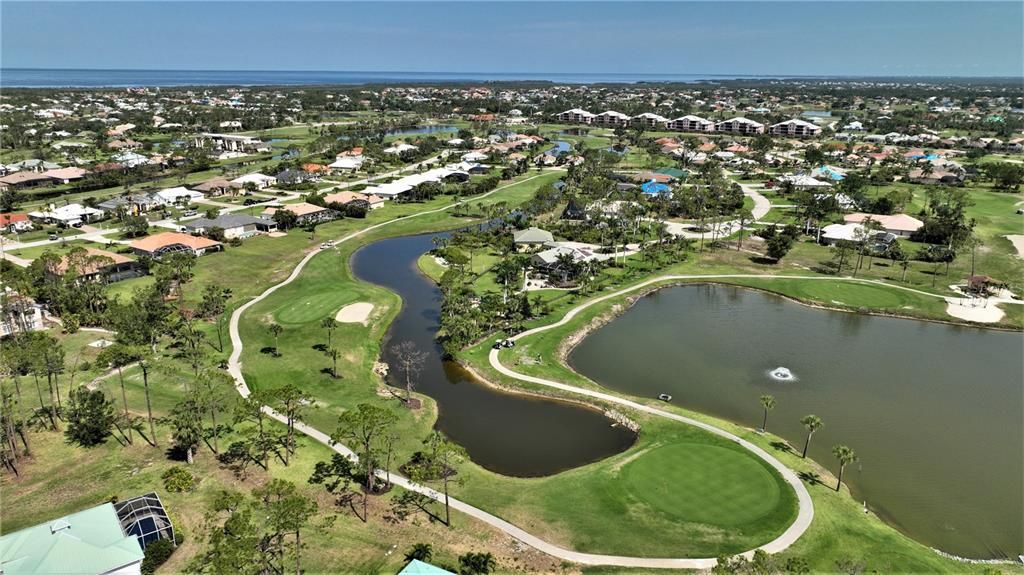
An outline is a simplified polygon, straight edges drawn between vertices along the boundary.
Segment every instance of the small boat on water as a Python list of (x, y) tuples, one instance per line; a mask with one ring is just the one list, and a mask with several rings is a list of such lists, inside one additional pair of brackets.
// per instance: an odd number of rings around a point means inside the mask
[(663, 401), (668, 402), (672, 401), (672, 397), (671, 395), (662, 393), (663, 394), (659, 394), (658, 399)]

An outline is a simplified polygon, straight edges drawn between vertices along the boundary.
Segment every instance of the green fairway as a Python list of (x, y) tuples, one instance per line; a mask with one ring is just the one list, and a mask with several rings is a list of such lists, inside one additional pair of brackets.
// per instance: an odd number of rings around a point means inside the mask
[(689, 521), (721, 526), (744, 526), (772, 512), (779, 503), (782, 491), (770, 472), (755, 459), (746, 454), (722, 447), (688, 442), (658, 447), (623, 467), (621, 476), (626, 492), (647, 504), (654, 510), (679, 521)]

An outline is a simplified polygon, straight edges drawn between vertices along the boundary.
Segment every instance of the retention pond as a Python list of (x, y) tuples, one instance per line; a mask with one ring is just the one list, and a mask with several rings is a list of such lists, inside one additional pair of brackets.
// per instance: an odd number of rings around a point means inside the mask
[[(1024, 334), (813, 309), (768, 293), (720, 285), (667, 288), (640, 299), (629, 311), (584, 339), (569, 355), (571, 367), (610, 389), (646, 398), (671, 393), (674, 404), (757, 428), (762, 422), (761, 394), (775, 395), (778, 404), (768, 415), (767, 429), (783, 437), (800, 450), (806, 434), (799, 420), (807, 414), (817, 414), (825, 423), (811, 441), (809, 456), (836, 471), (832, 445), (849, 444), (861, 458), (844, 475), (856, 497), (890, 523), (925, 544), (968, 558), (1016, 557), (1024, 548)], [(789, 378), (772, 377), (779, 367), (786, 368)]]

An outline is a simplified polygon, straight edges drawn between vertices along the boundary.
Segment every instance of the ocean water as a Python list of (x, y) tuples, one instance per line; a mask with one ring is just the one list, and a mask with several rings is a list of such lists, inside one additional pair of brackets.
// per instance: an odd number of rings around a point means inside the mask
[(354, 85), (376, 83), (423, 83), (541, 81), (576, 84), (658, 82), (688, 82), (739, 79), (745, 77), (734, 75), (685, 74), (614, 74), (554, 73), (409, 72), (323, 71), (222, 71), (200, 70), (114, 70), (3, 68), (0, 72), (0, 86), (9, 88), (50, 87), (169, 87), (176, 86), (339, 85)]

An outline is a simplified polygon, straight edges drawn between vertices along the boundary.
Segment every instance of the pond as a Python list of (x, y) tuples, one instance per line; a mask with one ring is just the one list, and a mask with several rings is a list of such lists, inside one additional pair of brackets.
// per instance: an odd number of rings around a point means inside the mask
[(438, 402), (439, 413), (436, 427), (465, 448), (473, 461), (489, 470), (506, 475), (527, 477), (548, 475), (599, 460), (627, 449), (635, 440), (635, 433), (621, 427), (612, 427), (612, 422), (599, 412), (570, 403), (505, 393), (484, 385), (455, 363), (443, 361), (440, 347), (436, 341), (440, 315), (441, 293), (434, 283), (420, 273), (416, 263), (420, 256), (434, 247), (431, 239), (439, 234), (425, 234), (378, 241), (360, 249), (351, 258), (353, 273), (362, 280), (383, 286), (399, 294), (403, 300), (403, 307), (390, 328), (383, 346), (383, 360), (390, 365), (396, 365), (391, 345), (410, 340), (429, 354), (415, 390), (431, 397)]
[[(438, 135), (451, 134), (458, 131), (457, 126), (445, 125), (422, 125), (422, 126), (399, 128), (392, 128), (383, 130), (385, 136), (400, 136), (427, 135), (433, 134)], [(339, 140), (344, 140), (351, 139), (352, 135), (362, 137), (375, 136), (381, 132), (378, 130), (365, 130), (363, 131), (355, 131), (347, 135), (342, 135), (337, 138)]]
[[(758, 428), (762, 421), (761, 394), (775, 395), (778, 405), (769, 413), (767, 428), (801, 450), (806, 435), (799, 418), (814, 413), (825, 423), (813, 437), (808, 455), (835, 472), (837, 468), (830, 449), (837, 444), (850, 445), (861, 459), (844, 474), (856, 498), (894, 526), (927, 545), (966, 557), (1013, 557), (1024, 552), (1022, 518), (1024, 483), (1024, 334), (814, 309), (768, 293), (718, 285), (672, 287), (640, 299), (632, 309), (586, 338), (569, 356), (571, 367), (608, 388), (646, 398), (669, 393), (677, 405)], [(773, 377), (771, 371), (783, 366), (791, 377)]]
[(560, 140), (553, 142), (554, 146), (546, 151), (545, 154), (555, 156), (567, 153), (571, 151), (571, 145), (569, 142)]

